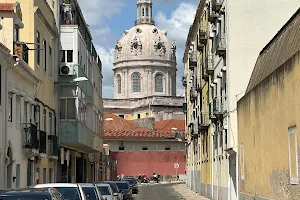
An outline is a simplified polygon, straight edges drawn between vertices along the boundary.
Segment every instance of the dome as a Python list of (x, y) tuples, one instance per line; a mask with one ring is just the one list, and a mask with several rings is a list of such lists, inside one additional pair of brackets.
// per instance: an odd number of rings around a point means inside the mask
[(176, 62), (176, 55), (175, 57), (176, 49), (175, 42), (170, 42), (167, 37), (167, 31), (162, 31), (152, 24), (139, 24), (128, 30), (124, 31), (123, 35), (117, 42), (115, 49), (115, 64), (123, 61), (136, 60), (161, 60), (173, 62)]

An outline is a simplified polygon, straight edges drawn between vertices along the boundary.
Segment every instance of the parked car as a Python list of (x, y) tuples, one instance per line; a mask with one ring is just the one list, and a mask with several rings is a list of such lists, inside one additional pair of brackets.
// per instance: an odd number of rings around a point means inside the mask
[(132, 195), (132, 191), (128, 182), (129, 181), (117, 181), (115, 182), (120, 190), (121, 190), (123, 197), (124, 200), (131, 200), (133, 199)]
[(61, 194), (65, 200), (87, 200), (84, 192), (82, 188), (79, 184), (67, 183), (51, 183), (47, 184), (39, 184), (34, 186), (34, 188), (49, 188), (53, 187), (57, 189)]
[(78, 184), (82, 187), (82, 189), (84, 192), (87, 199), (88, 200), (107, 200), (101, 193), (97, 186), (91, 183), (82, 183)]
[(42, 188), (38, 189), (32, 188), (24, 188), (26, 189), (7, 190), (1, 190), (0, 193), (0, 199), (3, 200), (64, 200), (64, 199), (60, 193), (54, 188)]
[(118, 200), (123, 200), (122, 193), (115, 182), (113, 181), (104, 181), (100, 183), (105, 183), (110, 185), (113, 191), (115, 199)]
[(131, 177), (127, 177), (123, 178), (123, 180), (128, 182), (131, 187), (133, 195), (134, 194), (138, 194), (138, 187), (137, 180), (135, 178)]
[(109, 184), (105, 183), (98, 183), (96, 184), (100, 191), (102, 195), (103, 196), (107, 198), (107, 200), (114, 200), (113, 190), (112, 189)]

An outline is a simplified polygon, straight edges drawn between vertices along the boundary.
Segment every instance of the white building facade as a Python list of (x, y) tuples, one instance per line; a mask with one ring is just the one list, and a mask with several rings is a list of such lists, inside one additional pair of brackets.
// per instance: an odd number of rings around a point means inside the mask
[[(211, 169), (212, 173), (211, 188), (210, 188), (212, 199), (227, 199), (229, 200), (242, 199), (245, 194), (239, 194), (238, 183), (239, 176), (238, 169), (238, 159), (237, 120), (237, 102), (244, 94), (257, 57), (260, 51), (272, 38), (282, 26), (295, 12), (300, 7), (300, 2), (296, 0), (287, 1), (283, 0), (274, 1), (270, 0), (262, 2), (258, 0), (235, 1), (225, 0), (209, 0), (202, 11), (204, 16), (209, 22), (208, 32), (209, 34), (209, 40), (208, 59), (212, 59), (212, 68), (206, 68), (209, 72), (209, 80), (208, 78), (209, 90), (208, 94), (210, 107), (211, 131), (211, 139), (212, 165)], [(202, 190), (195, 187), (195, 182), (192, 176), (188, 181), (193, 189), (197, 191)], [(185, 48), (189, 50), (197, 51), (194, 45)], [(204, 103), (199, 104), (187, 105), (195, 108)], [(193, 149), (188, 152), (189, 155), (194, 154)]]
[[(92, 182), (102, 180), (103, 175), (102, 164), (103, 142), (103, 124), (102, 117), (103, 113), (102, 92), (102, 64), (93, 44), (90, 32), (76, 0), (72, 1), (66, 1), (62, 8), (62, 13), (60, 17), (60, 32), (61, 42), (59, 74), (59, 78), (58, 85), (60, 93), (60, 124), (59, 122), (61, 154), (58, 172), (59, 181), (64, 182)], [(88, 80), (79, 82), (72, 81), (77, 78), (84, 78)]]

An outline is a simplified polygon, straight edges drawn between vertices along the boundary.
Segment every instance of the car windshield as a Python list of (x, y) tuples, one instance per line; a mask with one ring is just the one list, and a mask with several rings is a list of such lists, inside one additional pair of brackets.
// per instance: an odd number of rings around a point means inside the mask
[(111, 195), (110, 190), (109, 192), (109, 187), (107, 186), (98, 186), (99, 189), (102, 195)]
[(56, 187), (56, 188), (58, 191), (64, 198), (64, 200), (78, 200), (82, 199), (80, 197), (79, 191), (77, 187)]
[(125, 189), (129, 189), (129, 185), (126, 183), (122, 182), (118, 182), (116, 183), (119, 188), (123, 190)]
[(24, 195), (21, 196), (17, 195), (19, 196), (14, 196), (12, 195), (8, 196), (0, 195), (0, 200), (51, 200), (51, 199), (44, 195), (28, 195), (24, 196)]
[(112, 182), (108, 182), (108, 183), (112, 189), (114, 193), (118, 193), (118, 189), (116, 184)]
[(82, 187), (83, 190), (87, 198), (87, 200), (99, 200), (96, 189), (95, 187)]

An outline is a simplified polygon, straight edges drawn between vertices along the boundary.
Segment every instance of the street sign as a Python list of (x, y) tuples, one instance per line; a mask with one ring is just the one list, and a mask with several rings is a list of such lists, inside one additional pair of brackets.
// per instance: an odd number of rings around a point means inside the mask
[(174, 163), (174, 168), (177, 169), (179, 168), (179, 164), (178, 163)]

